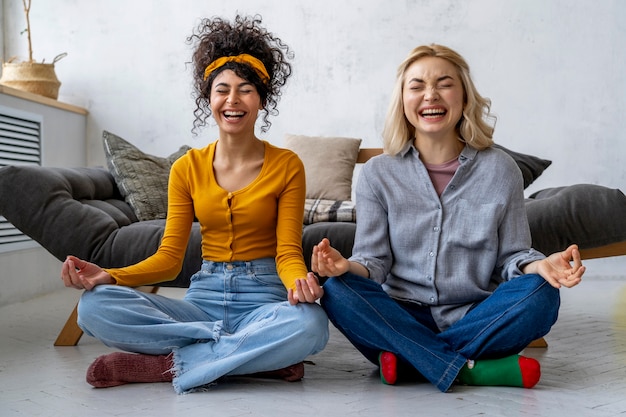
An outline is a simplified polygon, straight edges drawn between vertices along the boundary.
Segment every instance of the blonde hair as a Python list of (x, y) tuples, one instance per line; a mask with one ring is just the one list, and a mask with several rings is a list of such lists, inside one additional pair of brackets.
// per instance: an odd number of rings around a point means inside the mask
[(461, 119), (457, 125), (457, 133), (461, 141), (478, 150), (482, 150), (493, 145), (493, 134), (496, 117), (490, 113), (491, 101), (478, 93), (470, 76), (469, 66), (462, 56), (451, 49), (442, 45), (433, 44), (415, 47), (398, 68), (396, 80), (386, 118), (382, 135), (385, 153), (396, 155), (405, 147), (406, 143), (412, 141), (415, 136), (415, 129), (409, 122), (404, 114), (403, 91), (406, 71), (416, 61), (425, 57), (436, 57), (444, 59), (453, 64), (457, 71), (463, 86), (464, 94), (464, 108)]

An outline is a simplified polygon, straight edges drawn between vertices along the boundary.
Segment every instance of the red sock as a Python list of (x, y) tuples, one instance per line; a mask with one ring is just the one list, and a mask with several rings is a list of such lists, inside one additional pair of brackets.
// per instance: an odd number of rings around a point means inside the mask
[(397, 357), (393, 353), (384, 351), (379, 354), (379, 359), (380, 373), (381, 381), (385, 384), (390, 385), (394, 385), (397, 380)]
[(95, 387), (100, 388), (111, 387), (136, 382), (142, 383), (157, 382), (170, 382), (174, 378), (171, 370), (173, 366), (172, 360), (168, 356), (162, 355), (154, 355), (136, 354), (120, 352), (115, 352), (110, 354), (100, 356), (91, 364), (87, 371), (86, 379), (89, 384)]

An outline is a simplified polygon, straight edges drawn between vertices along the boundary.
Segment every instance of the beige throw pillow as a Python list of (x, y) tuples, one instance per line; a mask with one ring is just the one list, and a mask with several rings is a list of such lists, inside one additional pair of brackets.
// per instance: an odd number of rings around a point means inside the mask
[(303, 162), (306, 174), (306, 198), (313, 199), (338, 200), (351, 200), (351, 193), (353, 173), (362, 139), (341, 137), (321, 137), (287, 134), (285, 138), (285, 147), (295, 152)]

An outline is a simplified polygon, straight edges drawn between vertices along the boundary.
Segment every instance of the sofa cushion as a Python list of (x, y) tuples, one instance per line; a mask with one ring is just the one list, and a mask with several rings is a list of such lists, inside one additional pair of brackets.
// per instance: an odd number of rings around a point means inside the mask
[(310, 264), (313, 246), (319, 243), (324, 238), (328, 238), (332, 246), (340, 252), (343, 256), (347, 258), (351, 256), (353, 247), (356, 228), (356, 223), (344, 222), (320, 222), (304, 226), (303, 231), (302, 244), (305, 263), (310, 271)]
[(526, 207), (533, 243), (533, 247), (545, 254), (550, 254), (564, 249), (571, 244), (576, 243), (582, 249), (588, 249), (622, 241), (626, 241), (626, 198), (620, 190), (592, 184), (577, 184), (569, 186), (545, 189), (532, 194), (526, 202)]
[(523, 176), (524, 182), (524, 188), (527, 188), (532, 183), (551, 165), (552, 161), (540, 158), (535, 156), (512, 151), (498, 144), (494, 144), (493, 147), (504, 151), (514, 159), (520, 170)]
[(167, 157), (159, 157), (145, 153), (127, 141), (118, 136), (104, 130), (103, 135), (103, 143), (108, 166), (122, 195), (135, 212), (139, 220), (165, 219), (167, 212), (167, 193), (169, 174), (172, 163), (189, 150), (190, 146), (183, 146), (177, 151)]
[(285, 147), (295, 152), (303, 162), (306, 174), (306, 199), (351, 200), (353, 173), (362, 139), (341, 137), (318, 137), (287, 134), (285, 138)]

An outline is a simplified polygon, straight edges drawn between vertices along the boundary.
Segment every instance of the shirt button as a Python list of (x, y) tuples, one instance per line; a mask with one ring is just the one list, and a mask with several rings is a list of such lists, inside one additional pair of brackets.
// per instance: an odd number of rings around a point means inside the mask
[(428, 281), (432, 281), (432, 276), (428, 276), (427, 279)]
[(439, 232), (440, 228), (437, 226), (436, 226), (432, 229), (436, 232)]
[(430, 300), (432, 302), (436, 301), (435, 300), (435, 297), (432, 297), (431, 295)]
[(432, 252), (429, 252), (429, 256), (432, 257), (434, 256), (434, 252), (430, 251)]

